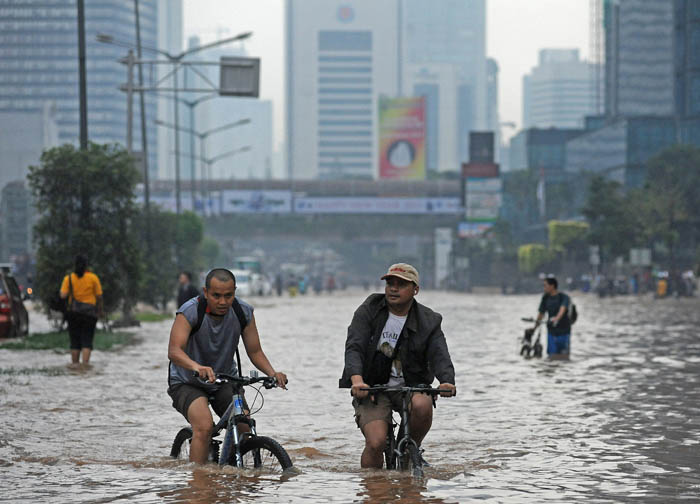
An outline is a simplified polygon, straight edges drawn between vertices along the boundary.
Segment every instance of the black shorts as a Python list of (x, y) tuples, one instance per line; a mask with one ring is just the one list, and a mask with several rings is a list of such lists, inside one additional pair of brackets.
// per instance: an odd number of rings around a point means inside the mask
[[(226, 411), (231, 402), (233, 393), (233, 384), (229, 383), (224, 383), (213, 395), (209, 395), (208, 391), (193, 385), (185, 384), (179, 384), (168, 387), (168, 393), (172, 399), (172, 406), (187, 419), (187, 411), (192, 402), (200, 397), (205, 397), (211, 405), (217, 415), (221, 417)], [(249, 411), (248, 405), (245, 400), (244, 392), (241, 388), (241, 394), (243, 398), (244, 410)]]
[(67, 316), (68, 326), (68, 330), (70, 338), (70, 350), (79, 350), (83, 348), (93, 349), (93, 342), (97, 320), (96, 318), (77, 313), (69, 313)]

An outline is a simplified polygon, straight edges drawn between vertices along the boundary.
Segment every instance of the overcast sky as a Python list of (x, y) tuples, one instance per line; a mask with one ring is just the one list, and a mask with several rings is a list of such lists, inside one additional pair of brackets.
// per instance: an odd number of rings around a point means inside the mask
[[(522, 78), (537, 62), (538, 50), (542, 48), (579, 48), (582, 56), (588, 58), (588, 33), (589, 27), (588, 0), (487, 0), (487, 55), (496, 59), (500, 68), (500, 121), (515, 122), (519, 128), (521, 121)], [(284, 140), (284, 0), (184, 0), (184, 32), (186, 40), (190, 35), (198, 35), (203, 42), (245, 31), (253, 31), (254, 35), (245, 46), (251, 56), (259, 56), (262, 60), (261, 98), (273, 100), (273, 104), (276, 145)], [(503, 134), (510, 136), (513, 130), (506, 129)], [(424, 0), (432, 2), (441, 0)]]

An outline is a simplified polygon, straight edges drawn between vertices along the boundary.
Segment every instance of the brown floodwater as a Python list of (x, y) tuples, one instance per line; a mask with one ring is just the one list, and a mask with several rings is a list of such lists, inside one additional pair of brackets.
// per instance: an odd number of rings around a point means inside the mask
[[(534, 315), (539, 296), (474, 295), (421, 291), (418, 299), (444, 315), (443, 325), (457, 373), (458, 397), (438, 400), (432, 429), (423, 444), (430, 467), (423, 482), (399, 472), (360, 470), (362, 435), (355, 426), (348, 391), (336, 388), (342, 368), (346, 328), (366, 292), (351, 290), (331, 295), (252, 299), (263, 346), (275, 367), (289, 374), (289, 390), (266, 390), (264, 408), (256, 415), (259, 433), (277, 439), (289, 452), (300, 474), (282, 480), (210, 465), (200, 468), (168, 458), (170, 444), (185, 420), (173, 409), (166, 393), (168, 322), (147, 324), (136, 330), (141, 343), (110, 352), (94, 352), (90, 371), (67, 370), (68, 354), (49, 351), (0, 351), (0, 501), (63, 502), (436, 502), (653, 502), (700, 502), (700, 312), (697, 299), (605, 298), (574, 294), (580, 316), (573, 333), (571, 361), (525, 360), (518, 355), (518, 339), (525, 326), (519, 317)], [(32, 312), (32, 331), (47, 330), (47, 322)], [(244, 357), (244, 371), (251, 369)]]

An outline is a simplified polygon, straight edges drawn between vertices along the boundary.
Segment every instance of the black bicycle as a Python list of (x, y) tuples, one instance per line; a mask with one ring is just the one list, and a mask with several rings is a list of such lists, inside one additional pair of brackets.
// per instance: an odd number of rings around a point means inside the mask
[(426, 386), (410, 387), (373, 386), (359, 389), (373, 394), (399, 392), (402, 397), (402, 406), (398, 423), (392, 414), (392, 421), (387, 436), (387, 441), (384, 453), (386, 469), (397, 469), (403, 471), (411, 471), (414, 477), (423, 478), (425, 462), (422, 456), (422, 450), (410, 436), (409, 407), (413, 393), (424, 393), (430, 395), (435, 403), (435, 397), (441, 394), (443, 390)]
[[(253, 370), (250, 377), (242, 377), (223, 374), (217, 374), (215, 383), (230, 383), (234, 384), (232, 400), (225, 412), (213, 429), (208, 460), (223, 465), (230, 465), (246, 469), (254, 469), (273, 474), (285, 472), (293, 466), (291, 459), (283, 447), (274, 439), (257, 434), (255, 421), (251, 415), (260, 410), (262, 405), (253, 412), (244, 411), (243, 387), (261, 383), (267, 390), (276, 387), (276, 379), (272, 377), (261, 377)], [(170, 456), (178, 459), (189, 460), (190, 445), (193, 433), (191, 427), (185, 427), (178, 432), (172, 445)], [(250, 427), (250, 432), (239, 432), (237, 425), (243, 423)], [(224, 442), (215, 439), (225, 428)], [(255, 393), (260, 394), (259, 387)]]
[(542, 357), (543, 347), (540, 340), (542, 324), (531, 318), (521, 318), (522, 321), (527, 322), (534, 322), (537, 324), (532, 328), (525, 329), (524, 334), (520, 342), (521, 346), (520, 351), (520, 355), (526, 358), (535, 357), (537, 358)]

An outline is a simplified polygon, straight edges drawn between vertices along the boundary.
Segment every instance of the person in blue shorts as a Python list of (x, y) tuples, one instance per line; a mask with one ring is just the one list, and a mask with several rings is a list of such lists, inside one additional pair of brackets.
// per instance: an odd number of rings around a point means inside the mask
[(558, 283), (556, 278), (552, 277), (546, 277), (543, 282), (543, 287), (544, 293), (541, 299), (536, 320), (536, 324), (540, 324), (546, 312), (548, 316), (547, 325), (548, 338), (547, 343), (547, 354), (551, 357), (568, 358), (570, 351), (571, 324), (568, 313), (571, 303), (569, 296), (563, 292), (558, 291)]

